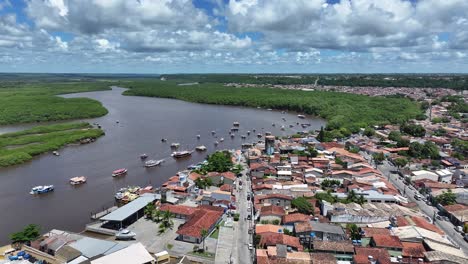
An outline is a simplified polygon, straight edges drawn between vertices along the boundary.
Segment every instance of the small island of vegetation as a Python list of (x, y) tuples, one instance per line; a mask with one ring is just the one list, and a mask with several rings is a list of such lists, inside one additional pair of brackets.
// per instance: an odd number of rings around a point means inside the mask
[(64, 124), (59, 124), (43, 126), (38, 126), (27, 130), (0, 135), (0, 167), (4, 167), (23, 163), (32, 159), (32, 157), (49, 151), (55, 151), (67, 144), (75, 143), (85, 139), (95, 139), (105, 134), (101, 129), (95, 129), (88, 123), (66, 123)]

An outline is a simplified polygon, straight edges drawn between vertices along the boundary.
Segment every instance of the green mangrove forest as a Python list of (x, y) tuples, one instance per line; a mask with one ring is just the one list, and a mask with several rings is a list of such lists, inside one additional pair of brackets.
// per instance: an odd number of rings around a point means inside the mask
[(27, 130), (0, 135), (0, 167), (4, 167), (23, 163), (32, 159), (32, 157), (46, 152), (57, 150), (67, 144), (76, 143), (84, 139), (95, 139), (105, 134), (101, 129), (95, 129), (88, 123), (66, 123), (64, 124), (60, 124), (41, 126), (37, 126)]
[(363, 127), (392, 123), (402, 123), (421, 114), (421, 109), (418, 103), (406, 98), (390, 97), (371, 97), (347, 93), (291, 90), (254, 87), (256, 88), (243, 88), (227, 87), (220, 83), (206, 83), (180, 86), (174, 81), (165, 81), (153, 80), (147, 81), (132, 82), (129, 90), (125, 91), (123, 95), (131, 95), (170, 98), (200, 103), (254, 107), (268, 108), (293, 111), (321, 117), (328, 121), (327, 126), (328, 131), (342, 129), (353, 132)]
[(44, 122), (51, 121), (98, 117), (107, 114), (107, 110), (103, 107), (101, 103), (95, 100), (87, 98), (70, 98), (68, 99), (57, 96), (61, 94), (93, 91), (110, 89), (110, 82), (34, 82), (30, 83), (16, 82), (2, 82), (0, 86), (0, 125), (14, 124), (19, 123)]

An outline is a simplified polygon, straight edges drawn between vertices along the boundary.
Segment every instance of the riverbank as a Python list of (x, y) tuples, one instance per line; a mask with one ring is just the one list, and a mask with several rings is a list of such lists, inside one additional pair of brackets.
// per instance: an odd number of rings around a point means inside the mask
[(98, 117), (108, 114), (107, 108), (106, 110), (99, 101), (87, 98), (76, 98), (68, 99), (56, 96), (62, 94), (76, 93), (93, 91), (110, 90), (110, 82), (96, 82), (36, 83), (9, 83), (3, 84), (0, 90), (0, 125), (24, 123), (57, 121)]
[(35, 156), (50, 151), (55, 151), (67, 144), (76, 143), (86, 139), (95, 139), (105, 134), (103, 130), (94, 128), (88, 123), (68, 123), (64, 124), (59, 124), (43, 126), (38, 126), (27, 130), (0, 135), (0, 168), (23, 163), (30, 160)]
[(333, 92), (301, 91), (265, 88), (250, 88), (228, 87), (220, 83), (211, 83), (195, 84), (188, 86), (182, 86), (172, 81), (151, 80), (129, 83), (129, 90), (125, 91), (123, 95), (131, 95), (179, 99), (192, 102), (211, 104), (229, 105), (268, 108), (293, 111), (321, 117), (327, 120), (327, 129), (332, 130), (345, 129), (349, 132), (357, 132), (359, 128), (377, 125), (402, 122), (414, 118), (421, 113), (419, 104), (406, 98), (374, 97), (352, 94)]

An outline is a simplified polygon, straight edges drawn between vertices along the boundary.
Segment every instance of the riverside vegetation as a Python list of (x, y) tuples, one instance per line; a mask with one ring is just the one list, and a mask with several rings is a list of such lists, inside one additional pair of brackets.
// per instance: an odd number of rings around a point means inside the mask
[(87, 118), (98, 117), (107, 114), (107, 110), (103, 107), (101, 103), (95, 100), (87, 98), (70, 98), (68, 99), (56, 96), (60, 94), (84, 92), (102, 90), (108, 90), (110, 85), (109, 82), (92, 82), (28, 83), (3, 82), (0, 86), (0, 125), (14, 124), (19, 123), (41, 122)]
[(32, 159), (32, 157), (48, 151), (54, 151), (67, 144), (74, 143), (86, 138), (96, 138), (104, 135), (103, 130), (94, 128), (88, 123), (67, 123), (63, 124), (59, 124), (43, 126), (37, 126), (27, 130), (0, 135), (0, 167), (4, 167), (13, 165), (23, 163)]
[(390, 97), (370, 97), (361, 95), (333, 92), (287, 90), (268, 88), (243, 88), (227, 87), (220, 83), (209, 83), (186, 85), (182, 86), (173, 81), (165, 81), (153, 80), (149, 81), (136, 81), (131, 83), (128, 90), (123, 95), (131, 95), (170, 98), (200, 103), (258, 107), (294, 111), (321, 117), (327, 120), (327, 128), (331, 138), (357, 131), (363, 127), (393, 123), (402, 123), (421, 114), (422, 110), (419, 104), (406, 98)]

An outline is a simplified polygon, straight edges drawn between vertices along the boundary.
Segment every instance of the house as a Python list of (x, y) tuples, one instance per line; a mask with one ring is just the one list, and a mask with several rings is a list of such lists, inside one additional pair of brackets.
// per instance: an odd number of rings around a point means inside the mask
[(412, 171), (410, 176), (409, 176), (412, 181), (415, 181), (421, 179), (429, 179), (434, 181), (438, 181), (439, 177), (436, 173), (424, 170), (420, 170), (418, 171)]
[(439, 177), (438, 180), (439, 182), (450, 183), (452, 182), (453, 173), (446, 169), (442, 169), (444, 170), (440, 170), (436, 171), (436, 173)]
[(338, 241), (345, 240), (346, 238), (346, 234), (342, 227), (341, 226), (327, 223), (322, 223), (315, 221), (311, 221), (311, 227), (312, 227), (311, 231), (314, 233), (315, 239), (321, 240), (334, 241)]
[(424, 258), (424, 254), (426, 251), (422, 243), (418, 242), (401, 242), (403, 246), (402, 253), (403, 261), (408, 261), (412, 259)]
[(174, 216), (176, 218), (184, 219), (188, 219), (197, 209), (198, 208), (188, 206), (180, 205), (175, 205), (164, 203), (166, 204), (162, 204), (159, 209), (161, 211), (167, 211), (171, 212)]
[[(401, 254), (402, 248), (403, 250), (403, 245), (400, 240), (398, 236), (386, 235), (374, 235), (371, 239), (370, 244), (371, 246), (379, 248), (384, 248), (388, 250), (389, 250), (389, 254), (393, 257), (397, 257), (396, 256)], [(401, 252), (400, 253), (396, 253), (393, 251), (396, 251)]]
[(267, 205), (274, 205), (283, 207), (287, 210), (291, 207), (291, 203), (293, 199), (291, 196), (277, 193), (269, 193), (271, 194), (264, 195), (260, 195), (255, 197), (255, 203), (258, 204), (256, 203)]
[(91, 264), (113, 264), (117, 263), (136, 264), (147, 264), (154, 263), (155, 260), (142, 244), (138, 242), (130, 245), (125, 248), (107, 255), (98, 258), (93, 260), (91, 260)]
[(355, 254), (353, 259), (355, 264), (367, 264), (372, 263), (375, 261), (379, 264), (391, 264), (391, 258), (387, 250), (382, 248), (357, 247), (355, 247)]
[(311, 216), (300, 213), (291, 213), (293, 214), (288, 214), (283, 216), (283, 225), (293, 225), (298, 222), (307, 222), (311, 220)]
[(280, 223), (282, 219), (282, 218), (285, 214), (285, 212), (283, 208), (279, 206), (271, 205), (269, 206), (263, 206), (260, 211), (260, 222), (266, 221), (270, 222), (277, 221)]
[(299, 243), (299, 238), (287, 235), (280, 233), (265, 233), (261, 235), (261, 238), (259, 244), (262, 248), (266, 248), (268, 246), (285, 245), (292, 248), (292, 249), (297, 251), (301, 251), (303, 250), (303, 246)]
[(225, 200), (230, 201), (231, 199), (231, 193), (229, 192), (218, 190), (216, 190), (211, 192), (211, 198), (214, 198), (216, 200)]
[(259, 234), (260, 235), (266, 233), (282, 233), (283, 227), (279, 225), (267, 224), (259, 224), (255, 225), (255, 234)]
[(343, 241), (324, 241), (317, 240), (313, 241), (313, 248), (315, 252), (328, 253), (334, 254), (337, 260), (340, 261), (351, 261), (353, 257), (354, 251), (354, 246), (351, 241), (347, 240)]
[(179, 235), (178, 238), (180, 240), (193, 243), (201, 243), (204, 238), (202, 235), (202, 230), (206, 230), (208, 235), (221, 220), (221, 216), (223, 215), (223, 212), (218, 210), (211, 210), (204, 207), (200, 206), (196, 212), (192, 214), (188, 221), (180, 226), (176, 233)]
[(211, 172), (207, 173), (206, 177), (211, 179), (214, 185), (218, 186), (224, 184), (226, 184), (233, 185), (236, 179), (236, 177), (234, 173), (230, 172), (225, 172), (221, 173), (215, 172)]
[(277, 166), (276, 169), (277, 170), (276, 174), (278, 179), (281, 180), (291, 180), (292, 174), (292, 169), (291, 165), (284, 165), (282, 166)]

